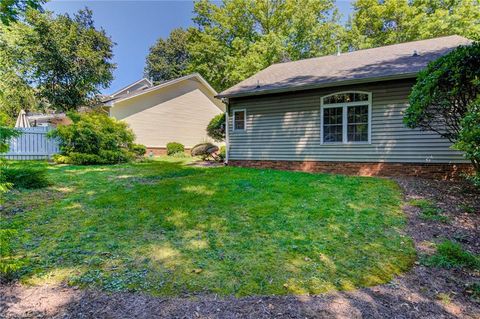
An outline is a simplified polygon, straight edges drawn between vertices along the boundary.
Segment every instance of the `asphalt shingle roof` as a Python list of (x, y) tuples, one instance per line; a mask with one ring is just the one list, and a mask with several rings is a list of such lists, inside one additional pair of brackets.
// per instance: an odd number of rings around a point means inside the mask
[(290, 62), (274, 64), (232, 87), (220, 93), (217, 97), (234, 97), (265, 94), (281, 92), (362, 82), (413, 77), (430, 62), (447, 53), (458, 46), (470, 44), (471, 40), (463, 37), (454, 35), (450, 36), (404, 43), (357, 51)]

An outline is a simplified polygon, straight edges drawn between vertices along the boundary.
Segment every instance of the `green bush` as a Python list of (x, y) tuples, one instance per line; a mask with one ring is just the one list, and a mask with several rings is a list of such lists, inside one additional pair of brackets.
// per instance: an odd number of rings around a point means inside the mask
[(446, 240), (441, 243), (437, 245), (437, 251), (434, 255), (429, 257), (425, 259), (425, 264), (429, 266), (433, 266), (445, 268), (463, 267), (472, 268), (470, 269), (480, 270), (480, 257), (465, 250), (464, 250), (460, 244), (453, 242), (449, 240)]
[(214, 117), (210, 122), (207, 127), (207, 132), (208, 136), (209, 136), (216, 141), (219, 142), (223, 141), (225, 138), (225, 114), (223, 113)]
[(15, 188), (34, 189), (42, 188), (51, 184), (47, 176), (47, 172), (45, 168), (31, 168), (27, 167), (19, 168), (14, 168), (6, 166), (0, 168), (0, 175), (2, 176), (2, 180), (10, 184)]
[(167, 150), (167, 155), (171, 156), (171, 155), (179, 153), (184, 153), (185, 149), (183, 144), (176, 142), (171, 142), (166, 145)]
[(142, 145), (132, 143), (135, 137), (133, 133), (124, 122), (118, 121), (103, 114), (91, 113), (82, 114), (72, 113), (69, 116), (73, 123), (70, 125), (60, 126), (49, 134), (53, 138), (58, 138), (60, 141), (61, 154), (53, 157), (53, 160), (58, 163), (84, 165), (101, 164), (112, 164), (128, 162), (145, 154), (146, 148)]
[(226, 157), (226, 148), (225, 146), (221, 146), (219, 151), (218, 156), (220, 161), (224, 161)]
[(146, 152), (146, 146), (141, 144), (133, 144), (131, 150), (132, 148), (132, 152), (138, 157), (141, 157), (145, 156)]
[(202, 143), (194, 146), (191, 150), (191, 155), (194, 156), (199, 156), (204, 160), (206, 160), (211, 157), (215, 159), (215, 154), (219, 149), (218, 147), (211, 143)]

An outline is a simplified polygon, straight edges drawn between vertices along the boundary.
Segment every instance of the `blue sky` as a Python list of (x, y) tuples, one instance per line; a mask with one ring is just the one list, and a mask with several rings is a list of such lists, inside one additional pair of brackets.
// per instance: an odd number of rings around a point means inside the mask
[[(191, 21), (193, 6), (193, 1), (182, 0), (170, 1), (154, 0), (148, 1), (131, 1), (119, 0), (115, 1), (95, 0), (84, 1), (70, 0), (52, 0), (45, 5), (45, 9), (60, 13), (73, 13), (87, 6), (93, 10), (94, 19), (97, 27), (102, 27), (116, 44), (114, 48), (114, 61), (117, 65), (114, 75), (114, 80), (111, 85), (104, 93), (111, 93), (141, 78), (143, 74), (145, 60), (149, 47), (160, 37), (167, 37), (172, 29), (179, 27), (186, 27), (193, 25)], [(337, 0), (337, 5), (345, 20), (349, 13), (351, 0)]]

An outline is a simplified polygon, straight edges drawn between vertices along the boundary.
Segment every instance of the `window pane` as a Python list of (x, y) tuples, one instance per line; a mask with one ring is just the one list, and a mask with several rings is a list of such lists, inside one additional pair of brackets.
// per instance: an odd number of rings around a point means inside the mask
[(323, 119), (324, 123), (323, 131), (324, 133), (323, 138), (323, 142), (329, 143), (330, 142), (342, 142), (343, 138), (343, 124), (342, 126), (343, 120), (343, 107), (334, 108), (327, 108), (323, 109), (324, 115)]
[(368, 101), (368, 94), (362, 93), (339, 93), (341, 94), (337, 94), (326, 97), (323, 101), (324, 104), (347, 103), (353, 102)]
[(245, 128), (245, 111), (237, 111), (235, 112), (234, 113), (234, 129), (237, 130), (244, 130)]
[(348, 107), (347, 110), (348, 125), (347, 126), (347, 142), (368, 142), (368, 105), (363, 105), (361, 106), (356, 106)]

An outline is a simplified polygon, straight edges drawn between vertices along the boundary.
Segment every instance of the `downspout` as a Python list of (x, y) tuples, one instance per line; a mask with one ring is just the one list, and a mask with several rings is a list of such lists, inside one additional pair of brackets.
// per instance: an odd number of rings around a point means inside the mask
[(225, 165), (228, 165), (229, 157), (229, 149), (230, 145), (229, 140), (229, 102), (228, 98), (222, 99), (226, 106), (225, 117), (225, 134), (226, 150)]

